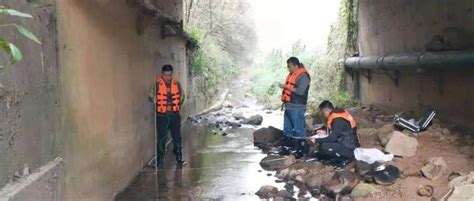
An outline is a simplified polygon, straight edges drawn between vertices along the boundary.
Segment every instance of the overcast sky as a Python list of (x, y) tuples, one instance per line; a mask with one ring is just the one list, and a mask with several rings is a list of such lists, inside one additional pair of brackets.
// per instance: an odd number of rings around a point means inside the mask
[(255, 17), (260, 50), (265, 52), (274, 49), (279, 49), (288, 50), (295, 41), (302, 39), (310, 49), (319, 49), (325, 47), (330, 26), (337, 18), (338, 11), (340, 4), (340, 0), (248, 0), (252, 6)]

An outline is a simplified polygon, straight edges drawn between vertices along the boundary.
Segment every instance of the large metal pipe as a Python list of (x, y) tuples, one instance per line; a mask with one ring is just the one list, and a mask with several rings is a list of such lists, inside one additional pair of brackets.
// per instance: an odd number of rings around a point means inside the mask
[(344, 63), (346, 67), (356, 69), (379, 70), (453, 70), (474, 69), (474, 51), (445, 51), (443, 52), (431, 52), (416, 54), (396, 55), (380, 56), (358, 57), (351, 57), (346, 59)]

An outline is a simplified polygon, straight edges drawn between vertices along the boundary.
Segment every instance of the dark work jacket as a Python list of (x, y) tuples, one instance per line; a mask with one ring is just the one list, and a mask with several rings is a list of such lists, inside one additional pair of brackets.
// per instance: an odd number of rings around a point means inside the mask
[[(325, 138), (318, 139), (318, 143), (337, 143), (343, 146), (348, 149), (354, 149), (358, 147), (360, 147), (360, 145), (357, 138), (356, 131), (357, 133), (357, 128), (351, 128), (351, 127), (350, 123), (346, 120), (342, 118), (337, 118), (333, 120), (332, 124), (332, 128), (329, 132), (329, 136)], [(336, 112), (338, 111), (333, 111)]]

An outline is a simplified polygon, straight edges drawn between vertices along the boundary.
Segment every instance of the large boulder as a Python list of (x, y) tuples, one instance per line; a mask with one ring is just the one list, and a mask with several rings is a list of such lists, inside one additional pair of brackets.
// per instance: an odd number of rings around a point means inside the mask
[(351, 193), (353, 189), (357, 186), (360, 181), (359, 177), (354, 173), (350, 171), (346, 170), (342, 170), (344, 171), (339, 171), (334, 174), (330, 181), (324, 183), (321, 187), (322, 192), (327, 195), (334, 197), (337, 195), (345, 195)]
[(447, 173), (447, 169), (448, 167), (446, 163), (443, 159), (442, 157), (433, 157), (429, 159), (428, 160), (426, 164), (421, 170), (422, 174), (427, 178), (431, 180), (435, 180), (440, 178), (445, 174)]
[(398, 131), (394, 131), (388, 143), (385, 148), (385, 151), (392, 154), (396, 156), (406, 157), (410, 157), (415, 156), (417, 150), (418, 142), (416, 138), (410, 137)]
[(245, 119), (241, 122), (242, 124), (257, 125), (261, 125), (263, 121), (263, 117), (260, 115), (254, 115), (247, 119)]
[(455, 186), (452, 192), (449, 196), (447, 200), (448, 201), (474, 201), (474, 184), (469, 184), (465, 185)]
[(265, 170), (270, 171), (275, 171), (283, 169), (295, 163), (296, 161), (295, 157), (290, 155), (290, 156), (271, 155), (262, 159), (260, 163), (261, 167)]
[(393, 124), (390, 123), (385, 125), (379, 129), (377, 129), (377, 139), (380, 145), (381, 145), (385, 147), (389, 141), (392, 136), (394, 131), (394, 127)]
[(363, 197), (368, 195), (376, 193), (381, 192), (381, 189), (378, 187), (372, 184), (362, 183), (360, 183), (352, 190), (351, 195), (351, 196), (355, 198), (359, 197)]
[(467, 175), (457, 177), (453, 179), (449, 182), (449, 188), (453, 188), (457, 186), (472, 184), (474, 184), (474, 171), (472, 172), (471, 172)]
[(322, 168), (317, 170), (310, 170), (310, 172), (305, 176), (306, 178), (305, 182), (307, 187), (310, 189), (318, 188), (324, 183), (326, 183), (330, 181), (334, 174), (334, 168), (331, 166), (326, 166)]
[(378, 134), (378, 130), (374, 128), (361, 128), (363, 129), (358, 129), (357, 132), (359, 136), (364, 137), (370, 137), (375, 135)]
[(261, 148), (267, 144), (278, 145), (281, 141), (284, 135), (282, 130), (281, 130), (271, 126), (267, 128), (263, 128), (259, 129), (253, 133), (254, 144), (258, 147)]
[(272, 186), (268, 185), (264, 186), (262, 186), (259, 190), (259, 191), (255, 193), (258, 196), (262, 199), (268, 199), (273, 198), (277, 196), (279, 192), (277, 187)]

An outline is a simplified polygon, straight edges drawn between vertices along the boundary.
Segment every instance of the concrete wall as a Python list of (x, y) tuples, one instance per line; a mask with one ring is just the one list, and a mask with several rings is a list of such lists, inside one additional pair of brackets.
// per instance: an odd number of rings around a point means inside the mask
[[(0, 29), (0, 35), (18, 45), (25, 55), (25, 59), (21, 63), (0, 69), (0, 187), (15, 178), (7, 187), (22, 188), (11, 191), (7, 188), (0, 190), (0, 199), (6, 199), (3, 194), (15, 199), (27, 199), (51, 200), (47, 196), (56, 200), (112, 200), (116, 194), (125, 188), (154, 154), (153, 105), (148, 102), (148, 90), (156, 75), (164, 64), (172, 64), (175, 68), (175, 73), (187, 93), (187, 101), (182, 111), (183, 119), (190, 114), (203, 110), (206, 105), (198, 102), (203, 97), (196, 93), (193, 86), (196, 82), (191, 76), (187, 64), (185, 39), (173, 37), (162, 39), (160, 24), (150, 18), (138, 18), (139, 9), (130, 7), (129, 1), (103, 0), (39, 0), (17, 1), (0, 0), (0, 4), (31, 13), (35, 16), (35, 20), (14, 21), (25, 25), (44, 42), (41, 46), (22, 38), (13, 30)], [(177, 19), (181, 19), (183, 13), (182, 0), (150, 0), (154, 5)], [(28, 174), (20, 174), (28, 166), (34, 173), (46, 169), (38, 179), (25, 183), (20, 181), (28, 181)], [(65, 159), (57, 164), (61, 169), (53, 168), (49, 170), (45, 166), (59, 156)], [(137, 34), (137, 24), (144, 25), (143, 21), (152, 22), (142, 35)], [(8, 59), (5, 55), (0, 55), (0, 65), (6, 63)], [(48, 184), (46, 189), (42, 188), (44, 181)]]
[(26, 167), (34, 170), (61, 155), (61, 134), (58, 130), (60, 118), (58, 114), (58, 107), (61, 103), (57, 93), (59, 83), (56, 48), (56, 22), (54, 4), (53, 0), (40, 0), (28, 2), (22, 1), (0, 0), (0, 4), (26, 12), (31, 13), (36, 19), (24, 19), (1, 16), (0, 24), (13, 23), (21, 24), (37, 35), (43, 44), (41, 46), (19, 35), (13, 27), (5, 28), (0, 28), (0, 36), (17, 45), (24, 55), (24, 60), (14, 65), (4, 66), (10, 59), (1, 51), (0, 56), (0, 75), (0, 188), (15, 177), (22, 176), (21, 171)]
[[(440, 35), (457, 44), (472, 44), (472, 37), (462, 37), (462, 35), (472, 35), (474, 31), (474, 1), (470, 0), (421, 0), (417, 1), (405, 0), (391, 1), (359, 0), (359, 40), (360, 56), (368, 56), (407, 53), (425, 52), (426, 47), (435, 35)], [(428, 105), (433, 106), (440, 111), (440, 117), (448, 117), (452, 120), (472, 124), (470, 115), (474, 112), (471, 93), (474, 82), (474, 72), (465, 70), (456, 72), (431, 72), (417, 73), (413, 71), (400, 73), (400, 83), (398, 87), (385, 75), (381, 73), (375, 73), (370, 84), (364, 77), (360, 76), (360, 97), (362, 102), (366, 104), (378, 104), (394, 110), (416, 111)], [(449, 32), (453, 29), (462, 31), (462, 33)]]
[[(143, 164), (154, 154), (153, 106), (148, 102), (147, 93), (156, 73), (163, 64), (169, 63), (175, 66), (176, 73), (185, 88), (187, 88), (186, 78), (187, 74), (186, 62), (185, 41), (177, 38), (161, 39), (159, 26), (151, 25), (141, 37), (136, 31), (137, 10), (128, 7), (125, 1), (107, 0), (57, 0), (59, 36), (61, 98), (64, 103), (61, 108), (64, 118), (63, 132), (66, 134), (64, 154), (66, 169), (65, 192), (67, 200), (110, 200), (128, 184), (141, 169)], [(156, 5), (171, 15), (181, 18), (182, 9), (180, 1), (166, 0), (168, 1), (155, 1)]]

